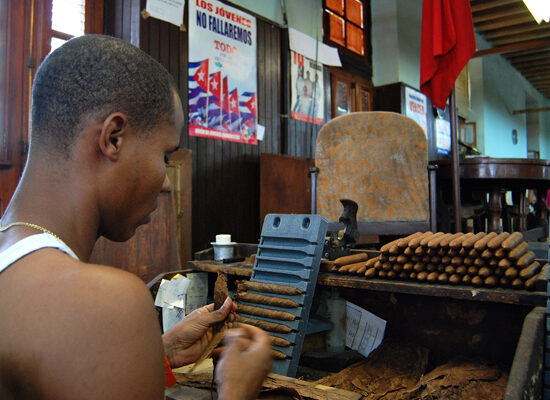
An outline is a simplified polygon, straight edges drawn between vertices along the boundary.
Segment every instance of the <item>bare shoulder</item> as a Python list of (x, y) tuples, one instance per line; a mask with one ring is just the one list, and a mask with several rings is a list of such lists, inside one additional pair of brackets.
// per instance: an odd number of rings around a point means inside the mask
[(0, 276), (0, 318), (14, 321), (13, 328), (0, 337), (0, 349), (11, 349), (13, 354), (3, 358), (39, 376), (36, 389), (50, 398), (81, 398), (100, 399), (123, 398), (146, 399), (163, 398), (163, 350), (159, 326), (150, 293), (139, 278), (127, 272), (110, 267), (83, 263), (50, 249), (45, 249), (24, 258)]

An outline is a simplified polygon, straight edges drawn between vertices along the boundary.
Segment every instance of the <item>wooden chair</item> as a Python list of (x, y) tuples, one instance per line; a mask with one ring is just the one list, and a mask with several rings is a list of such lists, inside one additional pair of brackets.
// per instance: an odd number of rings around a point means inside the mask
[(363, 235), (398, 235), (430, 230), (435, 219), (435, 205), (430, 206), (430, 193), (428, 179), (428, 152), (427, 137), (420, 125), (410, 118), (400, 114), (389, 112), (356, 112), (336, 118), (327, 123), (319, 132), (316, 143), (315, 164), (319, 170), (315, 185), (315, 197), (316, 211), (329, 221), (329, 230), (339, 229), (343, 226), (337, 222), (343, 210), (339, 200), (343, 198), (354, 200), (359, 206), (357, 216), (359, 232)]

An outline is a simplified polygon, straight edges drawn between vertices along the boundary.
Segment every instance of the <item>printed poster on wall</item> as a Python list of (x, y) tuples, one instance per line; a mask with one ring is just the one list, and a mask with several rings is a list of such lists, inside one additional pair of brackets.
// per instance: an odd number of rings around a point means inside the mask
[(436, 145), (436, 153), (444, 155), (450, 155), (451, 145), (451, 141), (450, 122), (446, 120), (440, 118), (436, 118), (435, 121)]
[(189, 135), (257, 145), (257, 72), (256, 19), (248, 14), (215, 0), (190, 0), (189, 5), (189, 129)]
[(426, 96), (422, 93), (412, 89), (408, 87), (405, 87), (405, 115), (413, 119), (422, 126), (425, 134), (427, 135), (427, 103)]
[(324, 90), (323, 71), (322, 64), (309, 59), (298, 53), (291, 51), (291, 57), (292, 61), (291, 66), (291, 118), (302, 121), (313, 123), (317, 125), (323, 125), (324, 121)]

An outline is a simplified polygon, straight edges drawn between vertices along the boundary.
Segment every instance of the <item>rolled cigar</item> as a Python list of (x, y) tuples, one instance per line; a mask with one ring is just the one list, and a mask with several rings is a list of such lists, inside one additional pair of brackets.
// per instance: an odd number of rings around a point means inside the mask
[(366, 265), (362, 265), (361, 267), (354, 271), (354, 274), (359, 275), (363, 275), (365, 272), (367, 268)]
[(429, 247), (428, 244), (431, 240), (436, 239), (439, 237), (443, 236), (445, 234), (442, 232), (437, 232), (425, 237), (420, 241), (420, 246), (425, 247)]
[(530, 291), (535, 289), (536, 285), (537, 276), (535, 275), (524, 282), (524, 285), (525, 289), (530, 290)]
[(365, 277), (369, 279), (377, 276), (377, 271), (373, 266), (365, 271)]
[(388, 257), (388, 262), (392, 263), (392, 264), (396, 262), (397, 258), (397, 256), (396, 255), (392, 255)]
[(369, 268), (374, 267), (376, 262), (380, 260), (379, 259), (378, 257), (373, 257), (366, 261), (365, 265)]
[(499, 260), (495, 258), (492, 258), (488, 260), (487, 263), (488, 266), (493, 268), (497, 267), (498, 263)]
[(479, 252), (483, 251), (487, 246), (488, 242), (492, 239), (498, 235), (494, 232), (490, 232), (482, 238), (477, 241), (474, 245), (473, 248)]
[(338, 271), (338, 267), (331, 261), (326, 259), (321, 259), (320, 267), (320, 271), (325, 272), (331, 273), (336, 272)]
[(382, 268), (383, 263), (379, 260), (377, 260), (374, 264), (374, 268), (377, 270), (381, 270)]
[(501, 248), (496, 249), (494, 252), (494, 257), (498, 259), (506, 258), (507, 254), (507, 250), (506, 250), (501, 247)]
[(492, 275), (487, 277), (486, 277), (483, 282), (484, 286), (489, 287), (496, 287), (499, 281), (498, 277)]
[(518, 245), (523, 241), (523, 236), (521, 232), (514, 232), (502, 242), (501, 247), (506, 250), (510, 250), (517, 246)]
[(461, 247), (458, 252), (458, 256), (465, 257), (468, 255), (469, 251), (469, 250), (463, 247)]
[[(364, 261), (356, 263), (350, 265), (347, 270), (348, 273), (351, 274), (357, 273), (357, 271), (364, 267), (365, 267), (366, 262)], [(342, 267), (343, 268), (347, 266)], [(340, 270), (339, 271), (340, 273)], [(363, 271), (364, 273), (364, 270)]]
[(487, 247), (492, 250), (495, 250), (500, 247), (503, 241), (511, 234), (507, 232), (503, 232), (494, 237), (488, 241), (490, 242), (487, 243)]
[(445, 270), (446, 266), (440, 264), (438, 265), (437, 266), (437, 271), (441, 273), (445, 272)]
[(398, 273), (402, 271), (403, 271), (403, 265), (401, 264), (397, 264), (397, 263), (393, 265), (393, 271), (397, 272)]
[(426, 255), (427, 256), (422, 257), (421, 262), (425, 263), (426, 264), (430, 263), (431, 259), (431, 257)]
[(437, 266), (433, 264), (429, 263), (431, 264), (426, 264), (426, 266), (425, 270), (428, 272), (432, 272), (437, 271)]
[(471, 281), (472, 279), (470, 275), (466, 275), (462, 276), (462, 283), (467, 285), (471, 284)]
[(411, 239), (408, 244), (409, 247), (413, 249), (416, 249), (419, 245), (420, 247), (420, 242), (425, 238), (430, 236), (434, 234), (432, 233), (434, 232), (428, 231), (421, 235)]
[(341, 266), (339, 267), (337, 272), (341, 274), (348, 274), (349, 269), (352, 267), (356, 265), (357, 264), (346, 264), (348, 265)]
[(391, 255), (396, 255), (400, 253), (401, 249), (395, 244), (389, 248), (388, 253)]
[(521, 269), (526, 267), (530, 265), (535, 259), (536, 255), (533, 251), (528, 251), (528, 252), (521, 256), (516, 262), (517, 267)]
[(477, 258), (473, 260), (473, 265), (477, 267), (481, 267), (485, 265), (486, 263), (486, 261), (482, 258)]
[(415, 263), (413, 267), (413, 270), (418, 273), (419, 272), (421, 272), (425, 270), (425, 264), (420, 262), (416, 263)]
[(340, 267), (345, 265), (357, 263), (368, 260), (368, 254), (366, 253), (357, 253), (351, 255), (340, 257), (334, 260), (334, 264)]
[(447, 274), (445, 273), (440, 273), (438, 277), (438, 283), (448, 283), (449, 279)]
[(467, 266), (473, 265), (474, 259), (468, 256), (464, 258), (463, 264)]
[(475, 266), (469, 266), (467, 270), (468, 275), (471, 275), (472, 277), (478, 274), (479, 268), (478, 268)]
[(512, 266), (513, 263), (509, 260), (506, 258), (502, 258), (504, 259), (499, 260), (498, 264), (497, 264), (499, 268), (503, 268), (506, 269)]
[(282, 347), (288, 347), (292, 345), (293, 344), (289, 341), (285, 339), (275, 336), (270, 335), (270, 337), (272, 345)]
[(449, 248), (447, 252), (447, 255), (450, 257), (454, 257), (458, 255), (458, 251), (457, 249)]
[(400, 280), (401, 279), (405, 280), (409, 279), (409, 273), (405, 271), (401, 271), (398, 276)]
[(411, 272), (413, 269), (414, 263), (410, 262), (408, 262), (403, 265), (403, 270), (407, 272)]
[(409, 278), (414, 280), (415, 278), (416, 280), (417, 276), (418, 273), (414, 271), (412, 271), (411, 273), (410, 271)]
[(499, 277), (504, 276), (505, 270), (501, 268), (491, 268), (492, 270), (493, 275), (495, 275)]
[(393, 279), (397, 278), (397, 273), (395, 271), (391, 270), (387, 272), (387, 278), (389, 279)]
[(468, 257), (471, 257), (472, 259), (480, 256), (480, 253), (474, 248), (470, 249), (470, 250), (468, 254)]
[(410, 257), (410, 259), (411, 261), (416, 263), (417, 262), (421, 262), (421, 257), (414, 255)]
[(403, 250), (403, 254), (409, 257), (413, 255), (414, 254), (414, 250), (409, 247), (407, 247)]
[(388, 271), (381, 269), (382, 270), (378, 270), (378, 277), (383, 279), (387, 278)]
[(392, 264), (388, 262), (386, 262), (382, 264), (382, 269), (386, 271), (390, 271), (392, 268)]
[(408, 262), (408, 257), (407, 257), (404, 255), (399, 255), (396, 260), (397, 263), (400, 264), (406, 264), (404, 263)]
[(474, 276), (471, 281), (472, 285), (476, 286), (480, 286), (483, 285), (483, 279), (479, 276)]
[(389, 254), (381, 253), (380, 255), (379, 253), (379, 257), (378, 255), (380, 261), (383, 262), (387, 261), (389, 257)]
[(438, 256), (442, 257), (447, 255), (447, 249), (445, 248), (438, 248), (437, 253)]
[(464, 241), (473, 236), (474, 236), (474, 234), (470, 232), (467, 233), (453, 240), (449, 243), (449, 247), (453, 249), (459, 249), (462, 245)]
[(414, 249), (414, 254), (418, 256), (422, 256), (425, 255), (425, 249), (423, 247), (419, 246), (418, 247)]
[(437, 249), (435, 248), (427, 248), (425, 254), (431, 256), (433, 256), (437, 254)]
[(450, 242), (464, 235), (465, 234), (461, 232), (457, 232), (457, 233), (450, 235), (452, 236), (447, 236), (441, 239), (440, 243), (439, 244), (440, 247), (445, 247), (449, 246)]
[(459, 256), (456, 256), (451, 259), (451, 265), (456, 266), (462, 265), (464, 260), (463, 257)]
[(515, 278), (511, 283), (511, 286), (515, 289), (522, 289), (524, 285), (523, 281), (519, 278)]
[(456, 272), (456, 268), (454, 266), (448, 265), (447, 267), (446, 265), (444, 272), (448, 274), (449, 275), (451, 275), (455, 273)]
[(455, 274), (454, 274), (449, 277), (449, 283), (453, 284), (454, 285), (459, 284), (461, 281), (461, 277), (459, 275)]
[(426, 279), (428, 282), (432, 283), (436, 282), (439, 275), (439, 273), (437, 272), (431, 272), (427, 275)]
[(286, 359), (287, 357), (285, 354), (277, 350), (272, 349), (271, 351), (272, 355), (272, 358), (278, 360)]
[(398, 247), (402, 248), (406, 248), (407, 247), (410, 240), (417, 237), (422, 235), (422, 233), (421, 232), (417, 232), (407, 236), (404, 238), (399, 239), (397, 243)]
[(418, 272), (416, 279), (419, 281), (426, 281), (428, 274), (428, 272), (424, 271)]
[(510, 279), (511, 280), (512, 280), (519, 276), (517, 275), (519, 274), (517, 270), (515, 268), (511, 267), (507, 269), (506, 269), (504, 274), (506, 278)]
[(493, 257), (494, 256), (494, 252), (493, 251), (489, 249), (485, 249), (481, 254), (481, 258), (487, 260)]
[(444, 234), (433, 238), (427, 243), (427, 247), (435, 249), (439, 247), (441, 242), (443, 239), (451, 237), (453, 235), (450, 233), (446, 233)]
[(294, 308), (301, 306), (295, 301), (290, 299), (282, 298), (271, 296), (256, 294), (244, 292), (237, 292), (235, 295), (235, 299), (251, 303), (268, 305), (285, 308)]
[(510, 251), (508, 254), (508, 258), (513, 260), (517, 260), (526, 253), (528, 252), (529, 248), (529, 246), (527, 242), (523, 241), (522, 242), (512, 249)]
[(275, 284), (271, 284), (249, 281), (241, 280), (243, 281), (237, 281), (237, 290), (240, 292), (249, 290), (261, 292), (265, 293), (269, 293), (285, 295), (299, 295), (303, 293), (300, 289), (290, 286), (279, 285)]
[(437, 255), (435, 255), (431, 257), (430, 262), (434, 264), (440, 264), (441, 262), (441, 257)]
[(446, 265), (451, 263), (451, 257), (447, 256), (443, 256), (442, 258), (441, 256), (441, 264)]
[(529, 266), (522, 269), (519, 273), (520, 278), (524, 280), (526, 280), (534, 276), (539, 273), (541, 269), (541, 264), (537, 261), (533, 261)]
[(258, 327), (266, 331), (278, 333), (288, 333), (292, 332), (292, 329), (286, 325), (260, 320), (244, 317), (238, 314), (237, 313), (236, 320), (237, 322), (254, 326)]
[(467, 267), (465, 266), (458, 266), (455, 271), (458, 275), (462, 276), (467, 274)]
[(462, 242), (462, 247), (466, 249), (471, 249), (477, 241), (481, 240), (482, 238), (486, 236), (487, 235), (483, 232), (477, 232), (479, 233), (475, 234)]
[(399, 238), (383, 245), (380, 249), (381, 253), (389, 253), (390, 248), (395, 245), (399, 242), (400, 238)]
[(237, 303), (237, 309), (238, 313), (250, 315), (263, 317), (273, 319), (287, 321), (292, 321), (296, 319), (296, 316), (291, 313), (284, 311), (269, 309)]
[(491, 275), (492, 270), (486, 267), (483, 267), (479, 269), (478, 274), (480, 277), (485, 278)]

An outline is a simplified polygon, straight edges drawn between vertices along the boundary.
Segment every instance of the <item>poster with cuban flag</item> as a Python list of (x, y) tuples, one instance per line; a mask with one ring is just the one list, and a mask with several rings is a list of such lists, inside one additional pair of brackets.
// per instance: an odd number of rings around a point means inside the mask
[(215, 0), (190, 0), (189, 5), (189, 74), (188, 78), (189, 112), (189, 135), (257, 145), (257, 66), (256, 19), (251, 15)]

